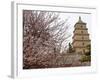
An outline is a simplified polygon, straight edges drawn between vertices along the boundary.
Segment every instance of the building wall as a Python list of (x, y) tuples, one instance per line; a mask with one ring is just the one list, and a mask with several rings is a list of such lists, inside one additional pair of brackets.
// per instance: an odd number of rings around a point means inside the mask
[(87, 45), (91, 44), (90, 43), (89, 35), (88, 30), (86, 27), (86, 23), (82, 22), (81, 17), (77, 23), (76, 23), (74, 27), (75, 27), (73, 39), (73, 47), (76, 52), (77, 53), (79, 53), (84, 54), (82, 53), (89, 51), (87, 49)]
[(88, 35), (82, 36), (80, 35), (76, 35), (72, 38), (75, 40), (89, 40), (89, 36)]
[(74, 49), (76, 47), (85, 47), (90, 44), (90, 41), (75, 41), (73, 44)]
[(79, 28), (78, 29), (82, 28), (86, 28), (86, 24), (75, 24), (74, 28), (75, 27)]
[(85, 54), (83, 53), (90, 51), (88, 49), (84, 47), (85, 48), (75, 48), (75, 52), (79, 54)]
[(87, 34), (88, 32), (86, 27), (85, 29), (79, 28), (81, 29), (76, 29), (74, 32), (74, 34)]

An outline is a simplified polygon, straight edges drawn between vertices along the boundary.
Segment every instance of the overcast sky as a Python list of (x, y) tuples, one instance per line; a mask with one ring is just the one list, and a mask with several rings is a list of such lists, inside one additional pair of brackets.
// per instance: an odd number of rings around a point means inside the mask
[[(79, 19), (79, 16), (80, 16), (83, 22), (87, 23), (86, 27), (88, 28), (88, 32), (90, 34), (90, 39), (91, 39), (91, 14), (83, 14), (83, 13), (60, 13), (60, 16), (59, 17), (63, 19), (68, 19), (68, 21), (66, 23), (68, 23), (69, 26), (69, 30), (68, 31), (72, 34), (73, 34), (74, 26), (76, 22), (78, 22)], [(72, 37), (71, 36), (69, 41), (72, 42)], [(73, 36), (73, 35), (72, 36)]]

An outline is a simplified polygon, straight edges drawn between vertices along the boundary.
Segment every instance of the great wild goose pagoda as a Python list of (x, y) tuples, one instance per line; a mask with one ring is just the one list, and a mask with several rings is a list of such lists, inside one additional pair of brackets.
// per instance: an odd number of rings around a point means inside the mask
[(78, 21), (74, 26), (73, 37), (73, 41), (72, 46), (73, 44), (73, 48), (77, 54), (78, 53), (84, 54), (87, 50), (86, 46), (90, 45), (91, 41), (89, 37), (88, 28), (86, 27), (86, 23), (81, 20), (81, 18), (80, 16)]

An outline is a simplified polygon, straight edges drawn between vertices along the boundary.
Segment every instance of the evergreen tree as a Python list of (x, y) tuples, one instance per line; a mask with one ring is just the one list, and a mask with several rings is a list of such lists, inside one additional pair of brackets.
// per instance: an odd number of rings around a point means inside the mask
[(69, 43), (69, 53), (72, 53), (73, 51), (73, 49), (71, 43)]
[(88, 62), (89, 61), (90, 63), (91, 59), (91, 45), (87, 45), (86, 48), (88, 51), (86, 52), (85, 53), (80, 61), (83, 62)]

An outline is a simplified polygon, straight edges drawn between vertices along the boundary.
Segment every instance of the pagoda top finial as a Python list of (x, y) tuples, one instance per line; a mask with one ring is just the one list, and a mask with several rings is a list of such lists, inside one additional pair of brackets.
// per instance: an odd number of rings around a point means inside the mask
[(82, 21), (80, 16), (79, 15), (79, 19), (78, 23), (83, 23), (83, 21)]
[(79, 16), (79, 20), (77, 21), (75, 25), (78, 24), (85, 24), (86, 26), (86, 23), (82, 21), (81, 16)]
[(79, 15), (79, 20), (81, 20), (81, 17)]
[(81, 20), (81, 16), (79, 16), (79, 19), (77, 23), (76, 24), (78, 23), (87, 24)]

